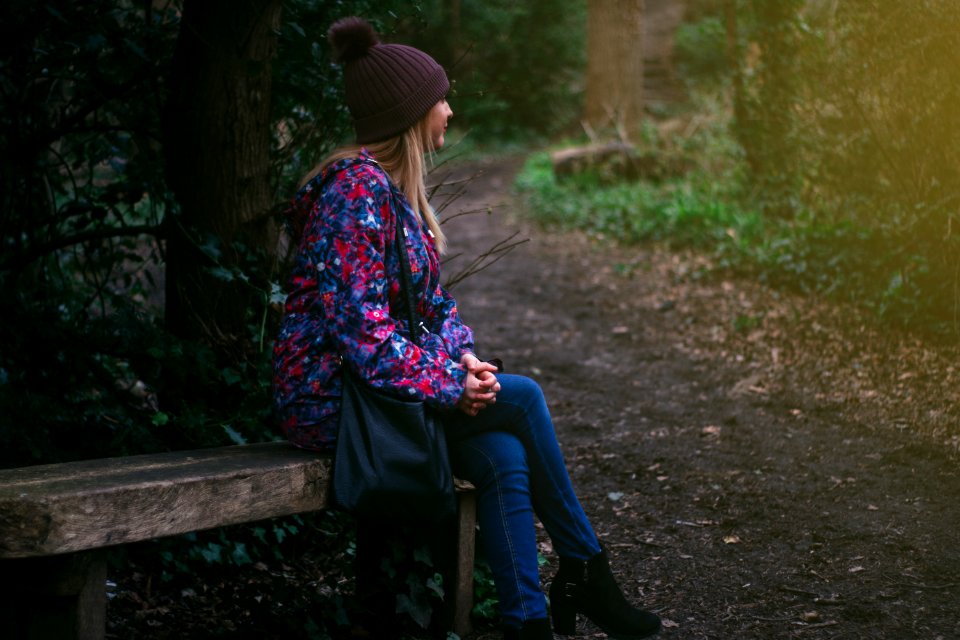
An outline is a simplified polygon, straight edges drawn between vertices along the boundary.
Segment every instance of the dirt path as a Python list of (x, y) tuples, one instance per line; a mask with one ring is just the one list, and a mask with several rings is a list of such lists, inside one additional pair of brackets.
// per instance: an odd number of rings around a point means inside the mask
[[(665, 620), (664, 638), (960, 639), (960, 545), (960, 473), (950, 445), (960, 423), (955, 354), (932, 351), (909, 340), (874, 330), (845, 312), (808, 300), (775, 294), (752, 283), (699, 276), (698, 258), (649, 249), (622, 250), (596, 244), (578, 235), (551, 235), (522, 226), (506, 207), (490, 215), (464, 216), (446, 226), (454, 247), (472, 255), (519, 228), (531, 241), (455, 289), (464, 317), (475, 328), (481, 353), (504, 358), (509, 371), (535, 376), (544, 387), (576, 486), (598, 532), (616, 558), (616, 569), (632, 597), (658, 612)], [(517, 163), (491, 165), (458, 205), (463, 209), (503, 201)], [(584, 638), (598, 630), (584, 624)]]

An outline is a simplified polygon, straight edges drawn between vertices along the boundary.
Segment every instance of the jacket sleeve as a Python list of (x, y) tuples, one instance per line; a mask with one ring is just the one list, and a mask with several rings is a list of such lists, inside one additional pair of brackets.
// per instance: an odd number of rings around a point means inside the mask
[(386, 224), (392, 224), (388, 186), (369, 172), (359, 171), (356, 180), (345, 179), (336, 182), (322, 198), (321, 205), (332, 213), (324, 218), (325, 229), (311, 248), (318, 273), (318, 289), (324, 316), (334, 343), (348, 365), (371, 386), (411, 400), (419, 400), (443, 408), (453, 408), (462, 394), (466, 373), (462, 366), (442, 349), (419, 347), (400, 333), (396, 322), (389, 314), (390, 283), (385, 272)]
[(442, 340), (446, 351), (454, 360), (459, 361), (463, 353), (474, 352), (474, 341), (471, 329), (463, 323), (458, 311), (456, 301), (443, 286), (438, 284), (432, 296), (427, 316), (426, 323), (431, 332), (438, 334)]

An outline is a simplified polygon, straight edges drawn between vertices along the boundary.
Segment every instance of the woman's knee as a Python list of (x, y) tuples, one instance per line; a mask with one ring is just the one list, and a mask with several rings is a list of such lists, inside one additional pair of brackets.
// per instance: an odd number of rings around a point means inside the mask
[(501, 385), (501, 391), (498, 395), (498, 400), (501, 400), (519, 405), (527, 405), (545, 402), (542, 390), (540, 386), (534, 379), (524, 376), (512, 374), (502, 374), (497, 378)]

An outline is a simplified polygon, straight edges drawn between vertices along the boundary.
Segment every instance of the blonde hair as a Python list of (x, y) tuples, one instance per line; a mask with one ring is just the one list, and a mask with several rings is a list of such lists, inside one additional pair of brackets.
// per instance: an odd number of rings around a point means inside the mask
[(380, 142), (361, 145), (357, 144), (346, 145), (335, 150), (301, 180), (301, 186), (323, 171), (334, 162), (344, 159), (360, 157), (361, 148), (366, 148), (404, 194), (414, 210), (424, 221), (433, 235), (436, 248), (442, 255), (446, 248), (446, 240), (437, 217), (428, 200), (425, 181), (426, 171), (425, 156), (429, 155), (431, 159), (434, 151), (428, 128), (428, 119), (426, 116), (399, 135)]

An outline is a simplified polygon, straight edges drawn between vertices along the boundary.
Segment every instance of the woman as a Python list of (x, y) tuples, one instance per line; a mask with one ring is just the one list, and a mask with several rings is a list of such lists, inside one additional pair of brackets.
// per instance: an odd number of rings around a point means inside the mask
[[(405, 45), (381, 44), (369, 24), (356, 17), (335, 22), (328, 34), (338, 60), (343, 64), (346, 100), (355, 125), (357, 143), (333, 153), (305, 180), (292, 209), (302, 229), (282, 326), (274, 349), (274, 404), (283, 432), (299, 447), (330, 451), (336, 438), (341, 366), (348, 366), (371, 386), (388, 393), (425, 402), (443, 415), (455, 472), (478, 487), (478, 522), (499, 595), (505, 638), (552, 639), (545, 596), (539, 582), (534, 512), (539, 516), (561, 560), (550, 591), (554, 630), (573, 635), (577, 612), (583, 613), (614, 638), (643, 638), (659, 631), (659, 618), (629, 605), (614, 581), (605, 555), (572, 489), (540, 387), (528, 378), (504, 374), (475, 356), (472, 333), (458, 315), (456, 303), (440, 285), (439, 267), (445, 239), (426, 197), (423, 156), (441, 147), (452, 112), (445, 99), (450, 84), (444, 71), (429, 55)], [(398, 217), (404, 228), (418, 314), (428, 332), (414, 345), (406, 321), (389, 313), (398, 303), (399, 262), (391, 250)]]

